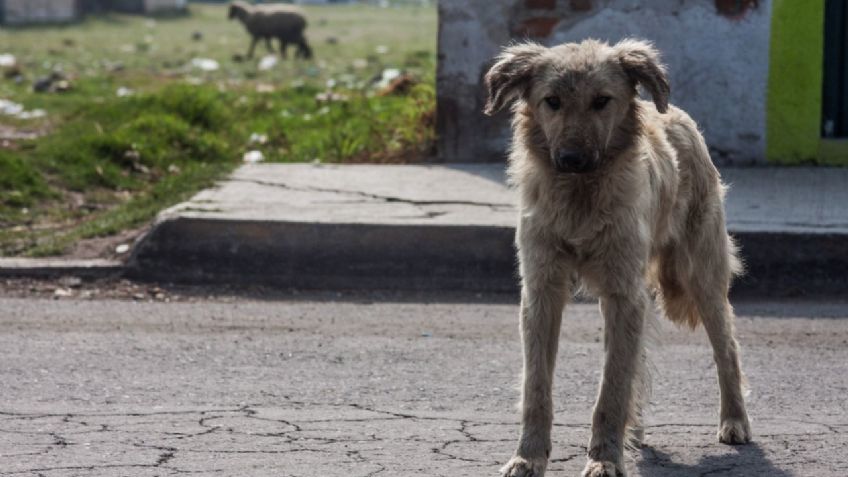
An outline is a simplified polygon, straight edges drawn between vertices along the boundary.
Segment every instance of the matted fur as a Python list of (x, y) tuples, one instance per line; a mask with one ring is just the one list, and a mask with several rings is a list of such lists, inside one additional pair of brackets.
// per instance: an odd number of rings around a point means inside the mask
[[(669, 84), (657, 51), (647, 42), (627, 39), (614, 45), (591, 40), (548, 48), (535, 43), (521, 43), (505, 48), (485, 77), (488, 92), (487, 115), (512, 104), (514, 134), (508, 174), (520, 194), (520, 219), (516, 237), (522, 283), (521, 330), (524, 353), (522, 400), (522, 431), (516, 454), (502, 469), (503, 476), (543, 476), (551, 449), (550, 431), (553, 415), (551, 391), (562, 312), (579, 283), (599, 297), (605, 322), (606, 363), (593, 418), (588, 462), (583, 476), (625, 476), (623, 458), (627, 426), (637, 428), (650, 387), (645, 371), (644, 329), (652, 292), (668, 319), (694, 328), (703, 323), (714, 349), (721, 393), (719, 441), (734, 444), (748, 442), (750, 431), (742, 393), (742, 379), (733, 327), (733, 314), (727, 296), (732, 275), (741, 269), (734, 244), (726, 232), (723, 203), (724, 188), (695, 123), (686, 113), (668, 103)], [(652, 97), (653, 104), (638, 98), (637, 85), (641, 85)]]

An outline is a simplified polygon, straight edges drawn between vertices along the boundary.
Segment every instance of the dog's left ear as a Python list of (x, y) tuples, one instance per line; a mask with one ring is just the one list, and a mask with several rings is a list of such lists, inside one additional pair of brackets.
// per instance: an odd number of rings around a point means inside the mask
[(526, 91), (532, 77), (536, 62), (535, 61), (547, 48), (537, 43), (527, 42), (506, 47), (496, 59), (494, 64), (486, 74), (484, 80), (488, 94), (487, 102), (484, 109), (485, 115), (493, 115)]
[(665, 68), (661, 62), (659, 53), (650, 42), (628, 39), (617, 43), (614, 47), (616, 57), (630, 79), (635, 83), (639, 83), (650, 93), (658, 111), (663, 114), (667, 111), (670, 91), (670, 87)]

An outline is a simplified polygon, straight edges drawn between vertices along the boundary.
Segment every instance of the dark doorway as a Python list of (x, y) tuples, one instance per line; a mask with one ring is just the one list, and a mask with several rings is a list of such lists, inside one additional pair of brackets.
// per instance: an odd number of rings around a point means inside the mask
[(824, 68), (823, 100), (822, 136), (828, 138), (848, 138), (848, 63), (846, 59), (848, 53), (848, 10), (845, 0), (827, 0), (825, 7)]

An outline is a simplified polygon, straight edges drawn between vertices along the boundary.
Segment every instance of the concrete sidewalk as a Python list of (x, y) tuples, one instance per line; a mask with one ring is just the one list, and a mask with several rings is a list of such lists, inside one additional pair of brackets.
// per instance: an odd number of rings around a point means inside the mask
[[(513, 240), (516, 215), (514, 192), (506, 186), (503, 164), (398, 166), (370, 165), (259, 164), (243, 166), (224, 182), (161, 214), (157, 225), (135, 248), (130, 266), (133, 277), (170, 281), (259, 283), (296, 288), (364, 288), (487, 291), (514, 291), (516, 286)], [(729, 229), (741, 244), (749, 273), (735, 285), (737, 290), (775, 295), (793, 295), (844, 290), (848, 263), (848, 170), (823, 168), (752, 168), (722, 170), (722, 176), (731, 187), (727, 203)]]

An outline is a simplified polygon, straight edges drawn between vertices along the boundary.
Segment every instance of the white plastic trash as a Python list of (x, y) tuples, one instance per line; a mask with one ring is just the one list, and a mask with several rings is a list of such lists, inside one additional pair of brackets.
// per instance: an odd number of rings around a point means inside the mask
[(245, 153), (243, 157), (243, 162), (248, 163), (256, 163), (264, 161), (264, 154), (260, 151), (256, 150), (252, 150)]

